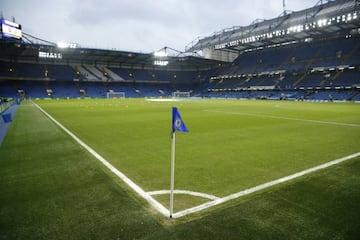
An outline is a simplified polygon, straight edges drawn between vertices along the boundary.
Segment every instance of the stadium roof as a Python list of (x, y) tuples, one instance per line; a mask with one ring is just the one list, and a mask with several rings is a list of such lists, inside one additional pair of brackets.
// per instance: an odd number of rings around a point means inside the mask
[(338, 33), (345, 33), (349, 34), (353, 31), (358, 32), (360, 27), (360, 0), (350, 0), (324, 1), (320, 0), (314, 7), (300, 11), (294, 12), (290, 12), (284, 11), (284, 13), (276, 18), (268, 20), (256, 20), (251, 25), (243, 27), (234, 27), (225, 29), (210, 36), (196, 39), (186, 47), (186, 51), (191, 52), (195, 52), (207, 49), (235, 52), (239, 52), (251, 49), (262, 48), (268, 46), (287, 43), (295, 41), (300, 41), (313, 38), (322, 38), (329, 35), (334, 36)]
[(140, 53), (123, 51), (96, 49), (80, 48), (72, 47), (62, 48), (52, 44), (35, 44), (20, 42), (4, 41), (0, 41), (0, 60), (15, 62), (24, 62), (62, 64), (87, 64), (113, 66), (125, 68), (140, 69), (176, 70), (189, 70), (193, 71), (200, 70), (207, 70), (219, 66), (222, 62), (203, 58), (198, 56), (190, 55), (180, 52), (176, 55), (172, 54), (161, 56), (157, 56), (153, 53)]

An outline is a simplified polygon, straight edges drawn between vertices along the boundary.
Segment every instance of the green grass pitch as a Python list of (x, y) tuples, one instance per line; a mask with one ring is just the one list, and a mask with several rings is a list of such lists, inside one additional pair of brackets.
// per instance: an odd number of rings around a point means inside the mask
[[(31, 103), (22, 103), (0, 152), (1, 185), (0, 236), (23, 236), (30, 233), (44, 239), (54, 233), (54, 239), (89, 237), (111, 239), (121, 236), (146, 239), (146, 233), (151, 232), (147, 237), (154, 239), (172, 235), (179, 239), (188, 236), (198, 239), (211, 233), (221, 232), (215, 222), (222, 221), (232, 228), (240, 221), (245, 228), (235, 230), (228, 229), (229, 238), (237, 236), (257, 236), (261, 238), (268, 236), (290, 236), (296, 226), (300, 237), (355, 237), (359, 232), (360, 219), (353, 211), (360, 211), (354, 202), (360, 200), (359, 183), (359, 158), (278, 187), (245, 197), (175, 222), (164, 220), (160, 217), (119, 180), (110, 173), (47, 118)], [(358, 152), (360, 148), (360, 105), (351, 103), (324, 103), (265, 101), (206, 100), (175, 102), (153, 102), (142, 99), (80, 100), (67, 100), (35, 101), (46, 111), (146, 191), (169, 190), (170, 173), (171, 127), (171, 107), (177, 105), (190, 132), (176, 134), (176, 161), (175, 188), (214, 195), (222, 197)], [(175, 195), (175, 211), (186, 209), (208, 201), (202, 198), (186, 195)], [(154, 197), (168, 208), (169, 195), (161, 195)], [(79, 235), (71, 235), (74, 226), (78, 226)], [(185, 234), (187, 229), (198, 228), (190, 235)], [(336, 206), (335, 211), (328, 213), (328, 208)], [(341, 217), (340, 210), (351, 215)], [(103, 222), (98, 226), (91, 218)], [(36, 218), (36, 210), (41, 218)], [(311, 226), (317, 222), (318, 228)], [(149, 229), (157, 229), (154, 233)]]

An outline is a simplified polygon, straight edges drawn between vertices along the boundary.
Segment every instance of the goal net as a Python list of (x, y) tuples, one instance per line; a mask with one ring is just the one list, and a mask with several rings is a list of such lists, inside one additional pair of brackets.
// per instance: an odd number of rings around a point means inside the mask
[(118, 92), (111, 91), (107, 92), (107, 98), (125, 98), (125, 92)]
[(188, 91), (190, 92), (184, 92), (176, 91), (172, 93), (173, 98), (188, 98), (190, 97), (190, 93), (192, 92)]

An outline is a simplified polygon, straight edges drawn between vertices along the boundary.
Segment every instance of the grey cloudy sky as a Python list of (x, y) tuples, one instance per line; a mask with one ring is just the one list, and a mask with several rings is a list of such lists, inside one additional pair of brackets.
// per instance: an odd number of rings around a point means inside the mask
[[(166, 46), (183, 51), (186, 45), (200, 36), (208, 36), (217, 31), (234, 26), (246, 26), (257, 19), (269, 19), (279, 16), (283, 10), (283, 0), (51, 0), (47, 1), (41, 0), (0, 0), (0, 10), (4, 18), (11, 19), (15, 17), (16, 22), (22, 25), (23, 31), (42, 39), (54, 42), (63, 41), (77, 43), (84, 47), (112, 49), (141, 52), (152, 52)], [(297, 11), (314, 6), (319, 0), (286, 0), (286, 10)]]

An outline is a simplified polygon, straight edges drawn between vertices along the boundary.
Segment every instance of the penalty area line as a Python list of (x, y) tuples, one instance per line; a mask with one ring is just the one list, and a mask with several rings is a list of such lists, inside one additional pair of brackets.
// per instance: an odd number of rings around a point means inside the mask
[(182, 211), (177, 212), (173, 214), (173, 218), (179, 218), (187, 215), (193, 213), (198, 212), (217, 205), (252, 193), (268, 188), (272, 186), (280, 184), (297, 178), (329, 167), (343, 162), (360, 156), (360, 152), (355, 153), (332, 161), (319, 165), (315, 167), (304, 170), (288, 176), (272, 181), (251, 188), (229, 195), (225, 197), (214, 200)]
[(65, 132), (70, 136), (80, 145), (84, 148), (92, 155), (98, 160), (112, 172), (116, 175), (132, 189), (149, 203), (164, 216), (168, 217), (170, 213), (168, 209), (167, 209), (161, 204), (157, 201), (149, 194), (146, 192), (131, 180), (124, 174), (117, 169), (112, 165), (104, 158), (94, 150), (86, 144), (74, 134), (55, 119), (38, 105), (36, 103), (32, 102), (41, 112), (57, 125)]

